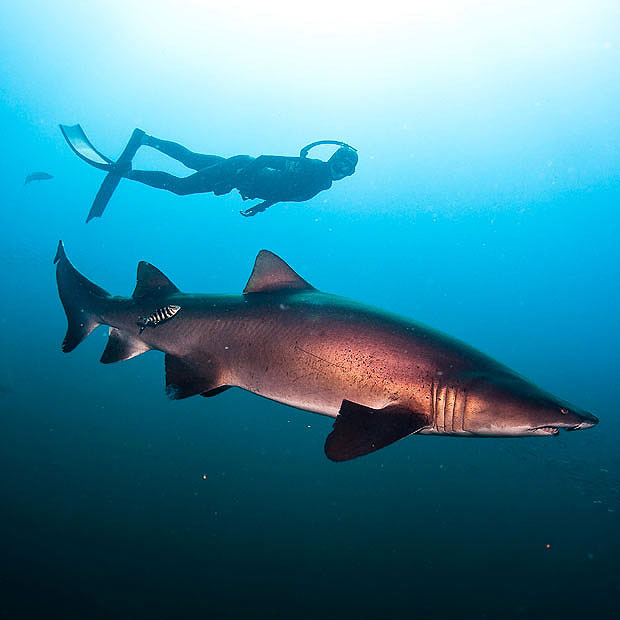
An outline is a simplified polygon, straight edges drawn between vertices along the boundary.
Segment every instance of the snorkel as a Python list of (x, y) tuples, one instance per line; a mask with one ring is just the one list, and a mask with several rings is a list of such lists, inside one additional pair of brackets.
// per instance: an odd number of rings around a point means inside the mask
[(357, 152), (357, 149), (346, 143), (342, 141), (332, 140), (321, 140), (313, 142), (307, 145), (301, 149), (299, 157), (304, 159), (308, 154), (311, 149), (317, 146), (325, 144), (332, 144), (349, 149), (352, 151)]
[(325, 144), (331, 144), (338, 145), (340, 148), (330, 157), (329, 162), (332, 173), (333, 180), (339, 180), (354, 173), (356, 164), (358, 163), (357, 149), (342, 141), (332, 140), (320, 140), (307, 145), (300, 150), (300, 158), (305, 158), (311, 149), (317, 146)]

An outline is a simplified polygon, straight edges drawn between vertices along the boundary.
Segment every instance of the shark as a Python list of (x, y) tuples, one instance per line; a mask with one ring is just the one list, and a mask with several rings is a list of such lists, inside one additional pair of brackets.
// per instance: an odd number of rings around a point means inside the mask
[(123, 361), (154, 349), (165, 354), (165, 390), (172, 400), (199, 395), (212, 398), (234, 386), (296, 408), (334, 418), (333, 428), (325, 440), (325, 454), (330, 460), (340, 462), (367, 455), (411, 435), (435, 435), (473, 437), (519, 437), (546, 436), (593, 427), (599, 420), (593, 415), (554, 396), (474, 347), (411, 319), (316, 289), (273, 252), (260, 250), (242, 295), (182, 293), (160, 270), (144, 260), (138, 264), (136, 286), (131, 297), (113, 296), (78, 272), (70, 262), (60, 240), (55, 258), (57, 286), (69, 325), (61, 349), (69, 353), (99, 325), (109, 326), (109, 337), (100, 361), (106, 364)]

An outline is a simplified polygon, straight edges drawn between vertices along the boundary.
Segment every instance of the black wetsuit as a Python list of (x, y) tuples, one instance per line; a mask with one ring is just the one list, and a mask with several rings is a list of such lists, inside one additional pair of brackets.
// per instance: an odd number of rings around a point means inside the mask
[(299, 202), (309, 200), (320, 192), (330, 188), (332, 184), (331, 170), (329, 164), (321, 160), (306, 158), (263, 155), (257, 158), (237, 175), (236, 186), (244, 199), (260, 199), (274, 203), (286, 201)]
[(332, 184), (332, 176), (329, 164), (323, 161), (309, 158), (264, 155), (254, 158), (244, 155), (225, 158), (217, 156), (194, 153), (179, 144), (154, 138), (149, 136), (145, 144), (154, 148), (179, 161), (197, 172), (186, 177), (178, 177), (165, 172), (134, 170), (127, 173), (127, 177), (145, 184), (181, 195), (212, 192), (221, 196), (237, 188), (244, 200), (260, 198), (263, 202), (243, 212), (244, 215), (253, 215), (278, 202), (299, 202), (309, 200), (320, 192), (330, 188)]

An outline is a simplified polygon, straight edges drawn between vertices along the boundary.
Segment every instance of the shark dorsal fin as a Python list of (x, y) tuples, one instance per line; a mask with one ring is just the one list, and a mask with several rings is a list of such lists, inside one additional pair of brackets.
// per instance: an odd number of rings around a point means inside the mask
[(313, 290), (312, 286), (298, 275), (287, 263), (273, 253), (266, 250), (261, 250), (256, 258), (252, 273), (243, 292), (243, 294), (272, 292), (282, 290), (292, 289), (303, 290)]
[(151, 297), (162, 298), (179, 292), (179, 290), (161, 271), (148, 262), (142, 261), (138, 264), (137, 273), (137, 281), (133, 296), (134, 299), (142, 299)]

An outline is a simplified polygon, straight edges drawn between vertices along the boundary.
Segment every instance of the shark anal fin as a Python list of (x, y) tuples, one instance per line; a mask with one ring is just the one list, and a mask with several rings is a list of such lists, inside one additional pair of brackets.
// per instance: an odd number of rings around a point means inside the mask
[(147, 351), (151, 348), (133, 335), (110, 326), (108, 342), (100, 360), (104, 364), (127, 360)]
[(137, 272), (137, 281), (135, 289), (132, 296), (135, 299), (147, 299), (149, 298), (160, 299), (179, 292), (179, 289), (161, 271), (151, 264), (145, 261), (141, 261), (138, 265)]
[(229, 389), (234, 386), (227, 385), (223, 385), (221, 386), (213, 389), (200, 393), (201, 396), (206, 397), (212, 397), (217, 395)]
[(302, 278), (284, 261), (276, 255), (266, 250), (261, 250), (256, 258), (252, 273), (243, 292), (244, 294), (272, 292), (280, 290), (288, 290), (293, 289), (304, 290), (315, 290), (312, 286)]
[(223, 387), (215, 364), (209, 362), (201, 364), (194, 363), (193, 361), (174, 356), (166, 353), (165, 358), (166, 382), (166, 393), (172, 399), (181, 399), (200, 394), (211, 392)]
[(426, 415), (417, 413), (405, 407), (398, 405), (391, 405), (382, 409), (373, 409), (347, 400), (343, 400), (339, 413), (334, 423), (333, 429), (327, 438), (325, 444), (325, 452), (328, 458), (333, 461), (345, 461), (365, 455), (380, 449), (419, 430), (428, 425), (428, 419)]

